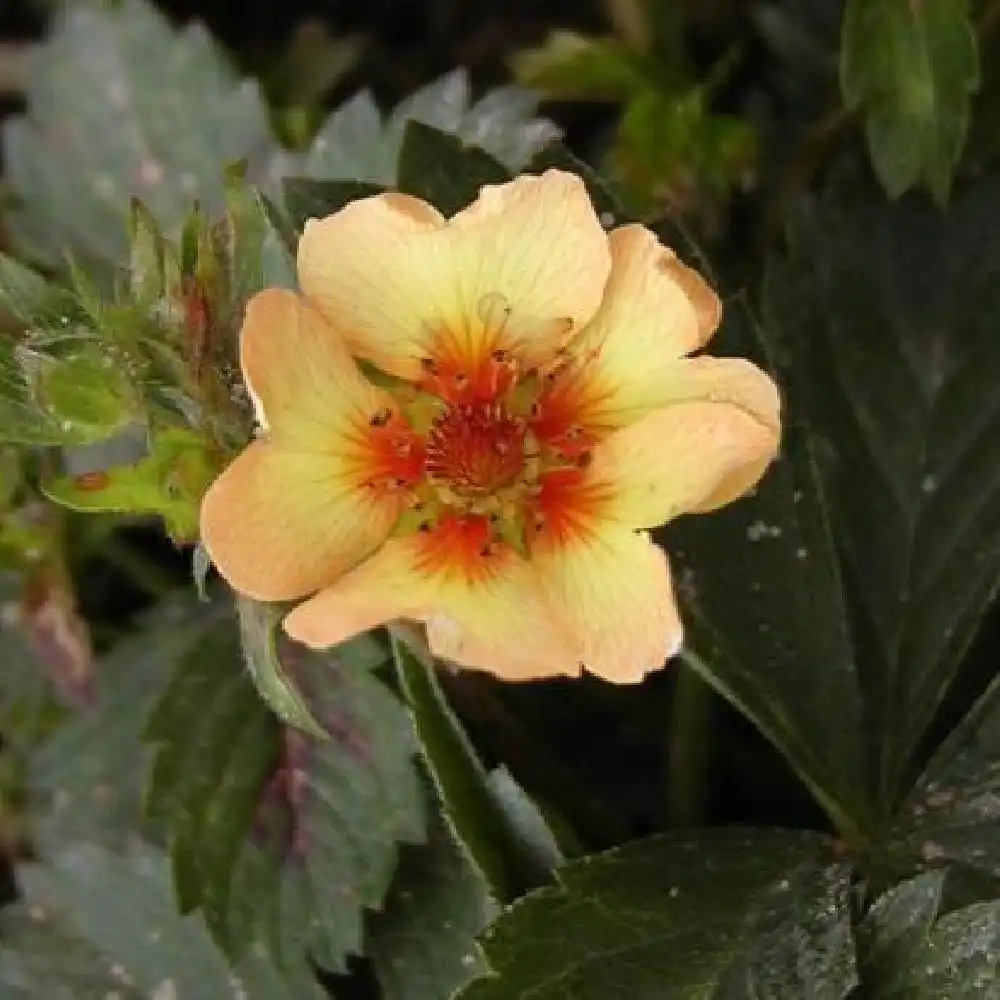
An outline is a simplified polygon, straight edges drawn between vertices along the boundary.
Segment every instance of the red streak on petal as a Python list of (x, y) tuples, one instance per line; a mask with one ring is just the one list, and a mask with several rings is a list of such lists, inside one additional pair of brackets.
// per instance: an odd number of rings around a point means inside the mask
[(418, 387), (432, 393), (451, 405), (493, 401), (506, 394), (516, 381), (518, 368), (502, 351), (496, 351), (493, 341), (485, 341), (473, 352), (453, 339), (442, 335), (437, 340), (424, 364), (425, 375)]
[(418, 553), (417, 564), (420, 571), (429, 575), (441, 573), (447, 575), (459, 574), (468, 580), (484, 579), (494, 571), (493, 561), (501, 556), (500, 547), (491, 541), (491, 528), (487, 518), (476, 515), (446, 514), (431, 531), (417, 536)]
[(378, 483), (383, 482), (401, 488), (411, 486), (420, 480), (424, 472), (425, 455), (423, 439), (410, 428), (406, 421), (395, 415), (382, 426), (367, 428), (368, 467), (366, 471), (372, 482)]
[(589, 533), (592, 524), (599, 516), (608, 497), (589, 480), (585, 471), (577, 468), (560, 468), (543, 473), (539, 480), (540, 492), (533, 506), (536, 517), (533, 543), (543, 544), (561, 544)]

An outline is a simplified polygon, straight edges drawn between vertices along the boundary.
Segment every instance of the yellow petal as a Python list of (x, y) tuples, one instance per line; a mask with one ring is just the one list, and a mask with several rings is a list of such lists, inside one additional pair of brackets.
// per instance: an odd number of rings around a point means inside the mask
[(372, 415), (386, 404), (383, 396), (360, 374), (342, 338), (321, 315), (292, 291), (268, 288), (249, 302), (241, 334), (241, 363), (246, 383), (255, 403), (258, 422), (270, 431), (272, 438), (326, 451), (331, 438), (351, 436), (367, 426)]
[(644, 534), (606, 523), (597, 531), (578, 534), (560, 544), (552, 544), (534, 552), (532, 557), (553, 608), (566, 619), (579, 645), (581, 662), (588, 671), (614, 683), (636, 683), (679, 651), (684, 636), (673, 592), (666, 554)]
[(756, 483), (777, 451), (779, 439), (776, 428), (740, 406), (721, 402), (692, 401), (678, 403), (656, 411), (613, 434), (594, 449), (588, 479), (610, 497), (605, 515), (633, 527), (644, 528), (662, 524), (681, 514), (711, 508), (729, 502)]
[(238, 591), (261, 601), (296, 599), (327, 585), (365, 556), (386, 537), (400, 511), (400, 500), (360, 487), (355, 470), (331, 455), (292, 451), (266, 441), (255, 441), (224, 471), (207, 492), (201, 507), (201, 539), (221, 575)]
[(395, 375), (418, 381), (424, 373), (423, 358), (476, 365), (495, 350), (511, 351), (527, 367), (550, 360), (564, 344), (571, 330), (587, 321), (596, 310), (609, 267), (607, 241), (581, 181), (573, 175), (550, 170), (540, 177), (524, 176), (502, 185), (485, 186), (476, 202), (446, 222), (433, 208), (414, 198), (391, 193), (357, 201), (332, 216), (308, 223), (300, 241), (298, 267), (301, 287), (346, 338), (353, 352)]
[(337, 583), (295, 609), (285, 620), (285, 630), (295, 639), (318, 648), (334, 645), (360, 632), (399, 618), (427, 623), (429, 645), (434, 654), (469, 668), (485, 670), (507, 681), (579, 673), (575, 647), (560, 621), (547, 613), (537, 581), (527, 563), (511, 552), (491, 554), (491, 570), (472, 579), (461, 574), (429, 570), (421, 536), (391, 541)]
[(576, 420), (587, 425), (607, 428), (621, 426), (669, 400), (669, 372), (680, 358), (703, 347), (718, 327), (722, 304), (698, 273), (687, 267), (645, 227), (633, 225), (614, 230), (608, 238), (613, 263), (602, 303), (595, 317), (568, 349), (577, 362), (572, 371), (579, 384), (562, 389), (575, 399)]

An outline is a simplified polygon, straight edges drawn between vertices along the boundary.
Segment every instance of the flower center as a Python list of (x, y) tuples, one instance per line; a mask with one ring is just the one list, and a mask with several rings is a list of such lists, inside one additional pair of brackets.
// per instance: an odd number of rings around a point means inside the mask
[(513, 417), (500, 402), (469, 402), (449, 406), (433, 422), (426, 437), (425, 470), (432, 482), (445, 487), (458, 496), (470, 498), (493, 493), (513, 483), (524, 472), (526, 421)]

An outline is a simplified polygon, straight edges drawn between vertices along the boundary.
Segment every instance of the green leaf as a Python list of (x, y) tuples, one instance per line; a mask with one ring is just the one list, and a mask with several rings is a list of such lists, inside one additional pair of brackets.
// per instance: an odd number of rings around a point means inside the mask
[(19, 203), (7, 220), (20, 249), (52, 264), (61, 261), (67, 249), (94, 265), (123, 264), (127, 258), (126, 220), (130, 196), (140, 196), (154, 217), (166, 228), (179, 227), (195, 198), (212, 214), (224, 206), (223, 167), (237, 160), (249, 159), (251, 180), (265, 177), (277, 152), (257, 85), (240, 81), (202, 28), (194, 25), (179, 33), (145, 0), (124, 0), (116, 5), (67, 5), (32, 60), (27, 86), (27, 115), (5, 121), (2, 138), (7, 180)]
[(51, 915), (40, 908), (20, 905), (7, 907), (0, 911), (0, 994), (8, 1000), (105, 1000), (110, 995), (122, 1000), (143, 1000), (143, 993), (131, 985), (124, 983), (118, 968), (109, 964), (98, 951), (56, 925)]
[(217, 459), (211, 446), (200, 434), (183, 428), (166, 428), (155, 433), (150, 443), (150, 455), (132, 465), (114, 467), (103, 471), (58, 478), (42, 484), (42, 491), (53, 501), (80, 512), (110, 512), (159, 515), (164, 517), (169, 535), (177, 541), (191, 541), (197, 537), (200, 500), (217, 472)]
[[(56, 379), (58, 387), (62, 362), (24, 343), (18, 343), (9, 335), (0, 334), (0, 441), (29, 445), (64, 445), (90, 443), (107, 437), (119, 424), (109, 428), (105, 422), (92, 423), (63, 416), (57, 411), (43, 391), (42, 381)], [(74, 412), (75, 416), (94, 416), (90, 413)]]
[(308, 220), (312, 218), (322, 218), (338, 211), (352, 201), (381, 193), (385, 189), (380, 185), (364, 182), (344, 180), (319, 180), (306, 177), (285, 178), (282, 183), (284, 194), (285, 206), (289, 219), (297, 232), (301, 232)]
[(493, 894), (503, 902), (514, 898), (518, 893), (549, 879), (552, 864), (562, 861), (557, 848), (550, 850), (555, 838), (550, 833), (541, 848), (537, 824), (546, 825), (537, 808), (526, 831), (524, 810), (515, 810), (496, 789), (436, 680), (434, 661), (417, 635), (404, 639), (401, 632), (393, 636), (392, 647), (398, 682), (411, 708), (423, 757), (448, 817), (464, 847), (483, 874)]
[(385, 122), (369, 92), (361, 92), (334, 111), (320, 128), (305, 159), (292, 165), (288, 172), (318, 179), (351, 180), (384, 186), (396, 186), (397, 164), (407, 122), (416, 121), (456, 136), (487, 151), (512, 171), (521, 168), (539, 148), (559, 135), (559, 130), (550, 122), (535, 117), (538, 98), (520, 87), (506, 86), (491, 90), (473, 104), (467, 73), (460, 68), (414, 92), (394, 110)]
[(885, 190), (894, 198), (917, 184), (927, 187), (941, 205), (946, 202), (968, 129), (970, 96), (979, 85), (977, 45), (967, 0), (937, 0), (928, 3), (911, 0), (849, 0), (844, 17), (841, 62), (841, 87), (847, 106), (863, 108), (867, 138), (874, 168)]
[(936, 871), (920, 875), (897, 886), (877, 899), (866, 915), (858, 931), (860, 965), (866, 994), (886, 999), (899, 993), (913, 966), (919, 959), (941, 905), (945, 878), (944, 872)]
[(652, 85), (641, 60), (619, 39), (612, 37), (587, 37), (571, 31), (561, 30), (553, 32), (542, 46), (517, 53), (511, 61), (515, 77), (526, 86), (536, 89), (547, 98), (556, 100), (621, 101)]
[[(147, 803), (150, 815), (168, 827), (179, 904), (184, 911), (200, 906), (213, 936), (231, 955), (240, 953), (248, 941), (263, 935), (282, 963), (301, 963), (306, 955), (326, 969), (343, 970), (345, 955), (361, 953), (363, 912), (382, 904), (395, 870), (398, 843), (421, 843), (425, 834), (424, 795), (414, 766), (412, 726), (402, 705), (363, 665), (369, 653), (364, 645), (343, 655), (311, 653), (285, 639), (277, 648), (283, 670), (329, 738), (314, 742), (297, 730), (283, 729), (260, 699), (245, 669), (235, 627), (226, 625), (190, 653), (153, 711), (146, 733), (157, 746)], [(345, 657), (358, 652), (353, 664)]]
[(992, 1000), (1000, 996), (1000, 900), (984, 901), (940, 915), (945, 878), (941, 871), (917, 877), (894, 889), (876, 901), (861, 927), (864, 995), (875, 1000)]
[[(95, 972), (110, 969), (117, 988), (135, 990), (134, 996), (182, 1000), (322, 1000), (326, 995), (303, 964), (291, 971), (278, 969), (260, 947), (249, 947), (245, 956), (233, 968), (213, 945), (200, 917), (178, 915), (171, 893), (168, 861), (157, 848), (137, 843), (120, 855), (95, 845), (76, 845), (65, 848), (48, 864), (22, 867), (18, 873), (31, 911), (43, 914), (43, 927), (53, 920), (57, 933), (44, 944), (37, 928), (35, 941), (56, 955), (67, 934), (73, 937), (78, 967), (86, 949), (100, 958)], [(0, 950), (0, 984), (3, 980), (6, 957)], [(68, 977), (59, 984), (69, 989), (74, 981)]]
[(140, 416), (136, 393), (124, 372), (116, 366), (112, 358), (93, 345), (88, 345), (51, 363), (42, 366), (38, 372), (37, 395), (41, 404), (62, 424), (88, 428), (95, 439), (109, 437)]
[[(991, 603), (1000, 575), (1000, 483), (994, 473), (1000, 460), (1000, 438), (995, 432), (995, 388), (1000, 377), (1000, 296), (993, 265), (1000, 250), (1000, 233), (982, 222), (998, 210), (1000, 188), (991, 182), (956, 199), (949, 217), (920, 202), (804, 205), (789, 233), (790, 251), (771, 262), (764, 295), (770, 323), (780, 334), (787, 385), (801, 386), (798, 414), (811, 422), (831, 509), (852, 616), (853, 643), (869, 719), (871, 771), (878, 811), (887, 820), (908, 793), (921, 764), (917, 752)], [(763, 537), (756, 549), (766, 551), (772, 540)]]
[(832, 860), (831, 842), (818, 835), (775, 830), (742, 830), (733, 828), (656, 837), (568, 864), (558, 871), (558, 886), (537, 891), (507, 910), (485, 934), (486, 955), (493, 974), (460, 991), (460, 1000), (502, 1000), (530, 995), (538, 1000), (606, 998), (615, 995), (672, 1000), (740, 1000), (762, 996), (792, 1000), (841, 1000), (857, 981), (849, 909), (849, 868)]
[(28, 781), (33, 814), (33, 845), (44, 857), (82, 839), (118, 848), (131, 840), (141, 827), (141, 796), (151, 755), (140, 740), (146, 717), (181, 655), (220, 617), (219, 605), (198, 603), (185, 593), (162, 601), (147, 618), (137, 634), (121, 641), (95, 668), (96, 691), (93, 703), (68, 719), (30, 755)]
[(398, 187), (401, 191), (424, 199), (436, 207), (445, 215), (452, 215), (475, 200), (483, 185), (502, 183), (510, 178), (507, 168), (479, 147), (464, 145), (460, 139), (415, 120), (407, 123), (399, 156)]
[(0, 254), (0, 307), (10, 312), (12, 316), (30, 328), (36, 327), (57, 329), (68, 326), (79, 317), (80, 311), (73, 295), (70, 291), (50, 282), (39, 274), (5, 254)]
[[(752, 720), (782, 752), (844, 835), (853, 840), (868, 823), (862, 706), (837, 562), (813, 451), (814, 444), (799, 423), (795, 398), (787, 408), (781, 459), (770, 468), (759, 487), (748, 496), (708, 517), (681, 519), (663, 531), (676, 574), (679, 597), (686, 608), (689, 639), (688, 663), (711, 685)], [(768, 367), (773, 367), (746, 307), (736, 300), (727, 307), (725, 324), (713, 342), (713, 353), (749, 357)]]
[(282, 722), (295, 727), (318, 739), (327, 739), (327, 734), (313, 717), (304, 701), (285, 672), (277, 652), (275, 632), (285, 611), (281, 606), (264, 604), (244, 597), (237, 597), (237, 604), (241, 646), (247, 667), (256, 688), (267, 704)]
[(372, 959), (385, 1000), (445, 1000), (472, 978), (485, 972), (485, 965), (476, 939), (497, 912), (481, 874), (460, 846), (439, 806), (432, 820), (427, 845), (402, 847), (399, 867), (382, 910), (371, 915), (366, 922), (365, 953)]
[(1000, 726), (1000, 681), (994, 681), (975, 707), (937, 751), (903, 807), (886, 850), (886, 863), (904, 872), (928, 865), (946, 865), (957, 875), (961, 874), (979, 899), (1000, 893)]

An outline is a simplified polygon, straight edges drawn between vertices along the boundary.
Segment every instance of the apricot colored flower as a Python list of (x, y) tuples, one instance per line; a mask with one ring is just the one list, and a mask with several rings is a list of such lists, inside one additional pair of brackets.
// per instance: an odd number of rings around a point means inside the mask
[(283, 622), (292, 638), (323, 648), (386, 622), (404, 618), (426, 624), (429, 645), (437, 656), (511, 680), (591, 672), (614, 682), (636, 682), (678, 650), (683, 637), (666, 557), (646, 531), (679, 515), (725, 505), (755, 484), (778, 449), (779, 396), (771, 379), (744, 360), (698, 356), (720, 319), (720, 302), (707, 284), (643, 227), (629, 224), (605, 233), (578, 177), (554, 170), (483, 188), (476, 202), (448, 219), (420, 199), (394, 193), (365, 198), (306, 226), (297, 252), (300, 292), (264, 290), (249, 303), (241, 336), (241, 365), (262, 432), (209, 489), (201, 511), (202, 538), (217, 568), (236, 590), (262, 601), (300, 601)]

